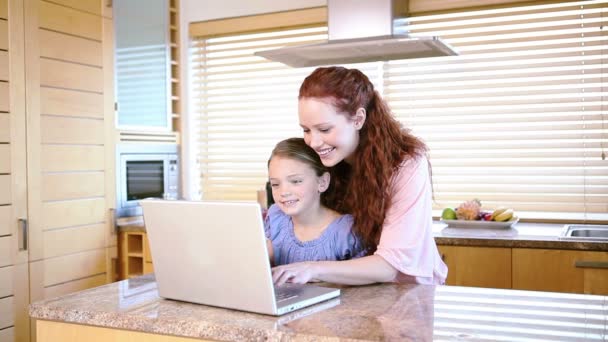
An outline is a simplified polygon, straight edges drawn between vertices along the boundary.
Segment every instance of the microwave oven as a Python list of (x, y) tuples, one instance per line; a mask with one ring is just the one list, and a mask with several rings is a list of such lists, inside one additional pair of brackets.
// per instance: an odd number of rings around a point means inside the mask
[(139, 205), (139, 200), (147, 198), (178, 199), (179, 185), (179, 164), (177, 144), (128, 144), (117, 145), (116, 173), (117, 183), (117, 204), (116, 213), (117, 217), (142, 216), (142, 211)]

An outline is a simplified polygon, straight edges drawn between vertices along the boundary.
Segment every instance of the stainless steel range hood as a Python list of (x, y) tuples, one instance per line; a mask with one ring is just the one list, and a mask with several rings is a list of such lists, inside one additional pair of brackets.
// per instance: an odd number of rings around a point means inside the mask
[(407, 1), (401, 0), (328, 0), (328, 39), (326, 43), (283, 48), (256, 52), (255, 55), (259, 56), (294, 67), (303, 67), (336, 64), (342, 64), (403, 59), (457, 55), (456, 51), (437, 37), (409, 37), (403, 26), (396, 25), (396, 21), (405, 17), (407, 8)]

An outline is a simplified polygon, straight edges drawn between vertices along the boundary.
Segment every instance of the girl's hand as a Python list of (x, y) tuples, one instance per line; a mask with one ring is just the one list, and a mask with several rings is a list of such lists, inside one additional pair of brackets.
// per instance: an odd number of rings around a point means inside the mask
[(287, 282), (295, 283), (300, 284), (304, 284), (310, 281), (316, 281), (315, 266), (315, 262), (300, 262), (286, 265), (283, 265), (272, 268), (272, 273), (273, 281), (275, 285), (279, 286)]
[(271, 265), (272, 265), (274, 257), (274, 253), (273, 249), (272, 242), (271, 240), (267, 238), (266, 241), (268, 253), (269, 258)]

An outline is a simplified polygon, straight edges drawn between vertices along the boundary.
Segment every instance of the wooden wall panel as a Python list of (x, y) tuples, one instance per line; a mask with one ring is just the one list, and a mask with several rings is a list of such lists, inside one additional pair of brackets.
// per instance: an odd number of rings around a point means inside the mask
[(95, 224), (93, 225), (82, 226), (63, 229), (57, 229), (44, 232), (43, 253), (43, 258), (49, 258), (91, 250), (104, 248), (105, 241), (104, 237), (105, 231), (105, 224)]
[(99, 41), (102, 39), (102, 32), (101, 17), (93, 14), (83, 12), (62, 6), (50, 3), (44, 1), (40, 1), (40, 20), (39, 18), (40, 27), (54, 31), (66, 33)]
[(0, 20), (0, 49), (7, 50), (8, 50), (8, 22), (4, 20)]
[(14, 325), (14, 300), (12, 296), (0, 299), (0, 329), (6, 328)]
[(11, 151), (10, 149), (11, 145), (7, 144), (0, 144), (0, 173), (10, 173), (11, 171)]
[(41, 166), (42, 172), (80, 171), (100, 171), (104, 170), (104, 146), (72, 146), (50, 145), (43, 145), (41, 149)]
[(41, 86), (57, 87), (78, 90), (89, 91), (103, 93), (103, 72), (101, 68), (88, 66), (41, 58), (40, 61), (40, 78)]
[(12, 236), (2, 236), (4, 237), (0, 237), (0, 267), (2, 267), (7, 266), (12, 264), (11, 257), (11, 253), (12, 249), (11, 246), (12, 240), (13, 242)]
[(9, 175), (0, 175), (0, 205), (6, 204), (10, 204), (12, 200), (11, 197), (11, 176)]
[(43, 261), (44, 265), (44, 271), (43, 286), (46, 287), (74, 280), (96, 275), (105, 274), (106, 267), (105, 256), (105, 249), (100, 249), (81, 253), (73, 254), (55, 258), (46, 259)]
[(14, 291), (13, 286), (13, 271), (14, 267), (12, 265), (8, 267), (4, 267), (0, 268), (0, 298), (9, 296), (13, 295)]
[(3, 142), (10, 142), (10, 118), (9, 114), (5, 113), (0, 113), (0, 143)]
[(14, 328), (13, 327), (5, 329), (1, 330), (0, 331), (0, 341), (15, 341), (14, 330)]
[(75, 292), (84, 290), (90, 288), (100, 286), (106, 284), (106, 276), (103, 274), (94, 276), (69, 282), (48, 287), (44, 288), (44, 298), (52, 298), (63, 295)]
[(64, 34), (41, 29), (39, 30), (40, 40), (40, 56), (50, 58), (102, 67), (102, 43), (83, 38), (71, 36)]
[(6, 205), (4, 206), (0, 206), (0, 236), (7, 235), (11, 234), (11, 224), (10, 226), (12, 211), (12, 206), (10, 205)]
[(0, 82), (0, 112), (9, 112), (9, 86), (8, 82)]
[(41, 133), (41, 140), (43, 144), (55, 144), (53, 143), (70, 144), (103, 145), (104, 141), (104, 124), (103, 120), (53, 116), (46, 116), (41, 116), (41, 127), (44, 127)]
[(7, 19), (8, 19), (8, 0), (0, 0), (0, 18)]
[(8, 66), (9, 66), (8, 52), (4, 51), (0, 51), (0, 80), (4, 80), (5, 81), (9, 80), (9, 70)]
[(51, 202), (42, 203), (42, 215), (41, 215), (43, 230), (57, 228), (91, 224), (103, 222), (105, 218), (105, 202), (104, 198), (65, 201)]
[(104, 195), (104, 172), (87, 172), (85, 173), (51, 173), (42, 175), (42, 192), (41, 196), (43, 201), (66, 200), (87, 197), (100, 197)]
[(103, 95), (101, 94), (82, 92), (63, 89), (49, 88), (42, 88), (40, 102), (41, 110), (41, 114), (50, 114), (68, 116), (86, 117), (95, 118), (103, 118)]
[(98, 0), (53, 0), (53, 2), (68, 7), (83, 11), (92, 13), (97, 15), (101, 15), (102, 1)]

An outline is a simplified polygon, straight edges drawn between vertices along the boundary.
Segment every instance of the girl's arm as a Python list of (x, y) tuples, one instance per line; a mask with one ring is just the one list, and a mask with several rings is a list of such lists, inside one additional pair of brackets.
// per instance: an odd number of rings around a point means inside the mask
[(343, 261), (333, 261), (303, 262), (279, 266), (272, 269), (274, 284), (280, 285), (286, 282), (299, 283), (307, 283), (313, 279), (326, 282), (350, 285), (362, 285), (380, 282), (390, 282), (396, 278), (398, 271), (381, 257), (376, 255), (372, 255), (365, 257)]
[(269, 263), (270, 261), (271, 267), (273, 265), (274, 255), (273, 249), (272, 242), (271, 240), (267, 238), (266, 241), (268, 253), (269, 259)]

